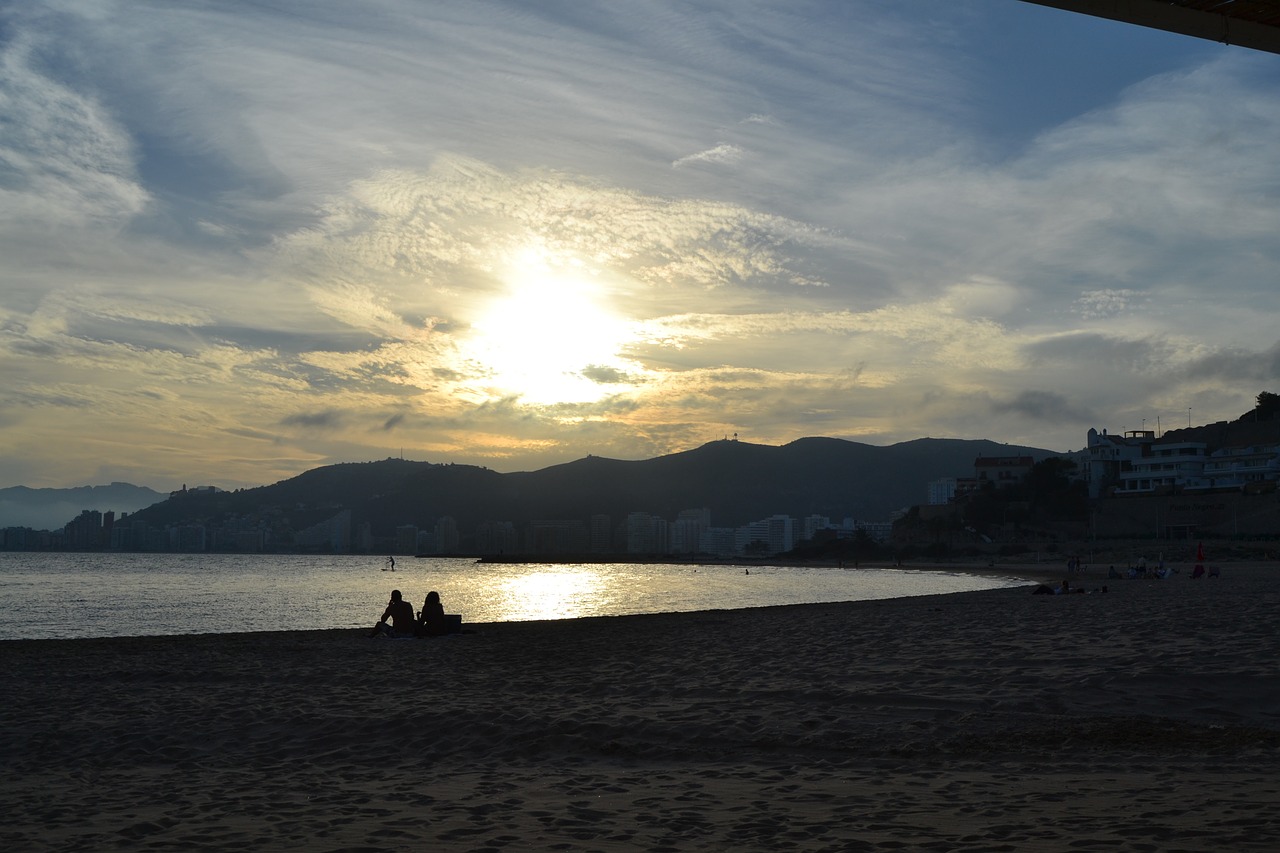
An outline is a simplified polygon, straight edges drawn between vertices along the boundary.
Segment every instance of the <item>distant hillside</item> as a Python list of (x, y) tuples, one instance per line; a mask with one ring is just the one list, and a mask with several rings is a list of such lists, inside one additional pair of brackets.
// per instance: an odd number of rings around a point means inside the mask
[(60, 529), (84, 510), (124, 512), (133, 512), (166, 499), (168, 495), (147, 488), (117, 482), (109, 485), (88, 486), (60, 489), (19, 486), (0, 489), (0, 527), (28, 527), (39, 530)]
[(928, 481), (947, 476), (971, 476), (977, 456), (1029, 455), (1041, 460), (1054, 452), (980, 440), (922, 439), (883, 448), (832, 438), (805, 438), (781, 447), (720, 440), (692, 450), (640, 462), (591, 457), (533, 472), (504, 474), (472, 466), (389, 460), (326, 466), (269, 486), (234, 492), (183, 496), (141, 511), (136, 518), (156, 525), (244, 516), (279, 519), (295, 530), (320, 521), (343, 509), (351, 509), (353, 524), (370, 523), (376, 536), (389, 535), (398, 525), (430, 526), (441, 516), (452, 516), (466, 533), (486, 519), (520, 524), (542, 519), (586, 519), (597, 513), (608, 514), (615, 524), (635, 510), (672, 520), (680, 510), (709, 507), (714, 526), (736, 526), (781, 512), (797, 518), (815, 514), (841, 519), (884, 520), (893, 512), (925, 500)]

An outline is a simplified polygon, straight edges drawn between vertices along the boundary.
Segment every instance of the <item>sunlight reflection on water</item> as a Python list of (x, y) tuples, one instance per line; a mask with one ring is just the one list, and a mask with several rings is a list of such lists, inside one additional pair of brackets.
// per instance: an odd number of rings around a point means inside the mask
[(394, 586), (418, 609), (429, 590), (440, 591), (447, 612), (462, 614), (466, 623), (537, 620), (873, 599), (968, 591), (1016, 585), (1022, 582), (951, 573), (872, 569), (761, 566), (685, 565), (631, 563), (589, 564), (496, 564), (456, 558), (402, 559), (394, 573), (381, 571), (385, 557), (352, 556), (161, 554), (48, 554), (0, 553), (0, 639), (147, 635), (366, 627), (378, 619)]
[(497, 591), (493, 603), (505, 616), (504, 621), (522, 621), (577, 617), (597, 614), (605, 597), (602, 591), (607, 585), (602, 573), (595, 571), (556, 569), (536, 570), (531, 573), (494, 579)]

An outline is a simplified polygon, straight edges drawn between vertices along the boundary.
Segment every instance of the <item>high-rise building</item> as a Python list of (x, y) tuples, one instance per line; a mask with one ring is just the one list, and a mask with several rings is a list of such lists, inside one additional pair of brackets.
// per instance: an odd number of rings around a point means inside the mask
[(710, 512), (708, 508), (681, 510), (671, 528), (671, 542), (670, 549), (672, 553), (694, 553), (701, 550), (701, 541), (702, 535), (710, 526)]
[(606, 514), (593, 514), (590, 519), (590, 551), (595, 554), (604, 554), (613, 552), (612, 541), (612, 524), (610, 516)]
[(436, 521), (435, 532), (434, 552), (444, 554), (455, 554), (459, 551), (460, 539), (457, 523), (453, 517), (445, 515)]
[(489, 555), (514, 554), (520, 552), (519, 538), (514, 524), (509, 521), (485, 521), (477, 525), (475, 535), (475, 551), (480, 554)]
[(404, 525), (396, 528), (396, 534), (395, 545), (396, 553), (412, 555), (418, 553), (417, 549), (418, 541), (418, 529), (416, 525)]

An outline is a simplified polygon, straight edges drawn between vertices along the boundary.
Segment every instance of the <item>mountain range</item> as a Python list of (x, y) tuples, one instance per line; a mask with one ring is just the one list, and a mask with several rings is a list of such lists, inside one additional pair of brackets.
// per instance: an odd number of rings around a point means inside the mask
[(637, 511), (672, 520), (683, 509), (709, 508), (713, 526), (737, 526), (779, 513), (795, 516), (824, 515), (832, 519), (885, 520), (895, 511), (925, 501), (929, 481), (945, 476), (972, 476), (976, 457), (1022, 455), (1040, 459), (1058, 454), (1046, 450), (981, 440), (921, 439), (884, 447), (831, 438), (804, 438), (779, 447), (730, 440), (715, 441), (692, 450), (646, 460), (626, 461), (593, 456), (532, 472), (500, 473), (476, 466), (407, 461), (399, 459), (325, 466), (268, 486), (231, 492), (192, 492), (140, 510), (133, 518), (156, 526), (242, 517), (283, 518), (296, 530), (320, 522), (343, 510), (351, 510), (353, 524), (369, 523), (375, 535), (388, 535), (399, 525), (431, 526), (441, 516), (451, 516), (464, 531), (485, 520), (525, 523), (535, 520), (587, 519), (596, 514), (610, 515), (616, 522)]
[[(485, 520), (524, 522), (548, 519), (586, 519), (598, 513), (619, 520), (636, 511), (672, 520), (683, 509), (709, 508), (714, 526), (734, 527), (779, 513), (798, 518), (822, 514), (837, 523), (848, 517), (861, 521), (886, 520), (896, 511), (925, 501), (929, 482), (939, 478), (972, 476), (977, 457), (1030, 456), (1037, 461), (1052, 456), (1080, 455), (982, 440), (924, 438), (888, 446), (874, 446), (842, 439), (810, 437), (777, 447), (722, 439), (691, 450), (645, 460), (627, 461), (593, 456), (531, 472), (500, 473), (478, 466), (406, 461), (402, 459), (325, 466), (270, 485), (230, 492), (193, 491), (174, 498), (148, 488), (124, 483), (63, 489), (16, 487), (0, 488), (0, 527), (59, 529), (85, 509), (129, 514), (154, 526), (244, 518), (269, 518), (297, 530), (350, 509), (353, 523), (369, 522), (376, 535), (387, 535), (399, 525), (429, 526), (442, 516), (452, 516), (463, 530)], [(1165, 431), (1157, 442), (1199, 441), (1217, 447), (1280, 443), (1280, 394), (1262, 393), (1256, 408), (1233, 421)]]
[(113, 511), (117, 513), (132, 512), (166, 499), (169, 495), (148, 488), (120, 482), (114, 482), (108, 485), (95, 485), (70, 488), (31, 488), (24, 486), (0, 488), (0, 528), (13, 527), (28, 527), (39, 530), (60, 528), (84, 510)]

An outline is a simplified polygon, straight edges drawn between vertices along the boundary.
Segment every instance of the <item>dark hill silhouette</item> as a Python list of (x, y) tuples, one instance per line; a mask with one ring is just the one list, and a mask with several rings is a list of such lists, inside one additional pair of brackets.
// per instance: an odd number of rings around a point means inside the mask
[(626, 461), (593, 456), (536, 471), (503, 474), (475, 466), (389, 460), (326, 466), (269, 486), (233, 492), (183, 495), (137, 513), (135, 517), (155, 525), (223, 520), (231, 516), (274, 517), (297, 530), (349, 508), (355, 525), (368, 521), (376, 535), (388, 535), (399, 525), (431, 526), (440, 516), (452, 516), (465, 533), (484, 520), (510, 521), (520, 525), (539, 519), (587, 519), (595, 513), (608, 514), (615, 525), (629, 513), (639, 511), (672, 520), (683, 509), (709, 508), (714, 526), (736, 526), (781, 512), (797, 518), (815, 514), (842, 519), (885, 520), (894, 511), (924, 501), (929, 480), (947, 476), (971, 476), (977, 456), (1030, 455), (1038, 460), (1055, 454), (1049, 451), (982, 440), (921, 439), (884, 448), (832, 438), (805, 438), (780, 447), (719, 440), (691, 450), (646, 460)]

